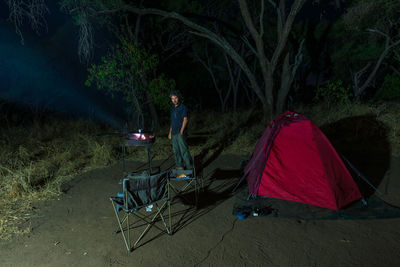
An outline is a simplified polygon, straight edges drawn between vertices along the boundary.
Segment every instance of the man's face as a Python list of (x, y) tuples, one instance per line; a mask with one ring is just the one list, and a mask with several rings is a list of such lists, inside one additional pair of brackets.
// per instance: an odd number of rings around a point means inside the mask
[(173, 95), (172, 97), (171, 95), (171, 100), (174, 105), (177, 106), (179, 104), (179, 100), (178, 96)]

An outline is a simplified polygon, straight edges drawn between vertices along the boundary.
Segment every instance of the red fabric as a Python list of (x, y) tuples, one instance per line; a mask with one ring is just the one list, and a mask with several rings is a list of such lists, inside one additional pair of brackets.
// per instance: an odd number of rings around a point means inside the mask
[(247, 175), (247, 178), (249, 190), (249, 195), (257, 195), (258, 190), (260, 183), (263, 171), (273, 144), (276, 137), (279, 133), (281, 129), (288, 125), (292, 123), (301, 121), (308, 120), (306, 117), (298, 113), (287, 111), (277, 116), (272, 120), (270, 122), (266, 129), (257, 143), (251, 159), (245, 168), (243, 173)]
[[(257, 195), (294, 201), (304, 203), (336, 210), (347, 205), (360, 198), (361, 195), (353, 179), (333, 147), (328, 140), (315, 124), (308, 120), (298, 120), (287, 123), (279, 129), (279, 133), (273, 138), (272, 145), (270, 143), (270, 150), (266, 158), (260, 157), (264, 162), (264, 167), (260, 174), (261, 176), (258, 185)], [(255, 175), (250, 169), (250, 161), (246, 168), (250, 175), (250, 179), (254, 179)], [(264, 136), (263, 140), (264, 142), (269, 139)], [(259, 163), (253, 163), (253, 167), (259, 165)], [(259, 143), (256, 148), (263, 147)], [(284, 118), (290, 120), (290, 115)], [(257, 160), (254, 154), (252, 160)], [(249, 188), (251, 182), (248, 176)], [(268, 144), (264, 144), (264, 148), (268, 147)], [(279, 120), (274, 122), (279, 125)]]
[(327, 138), (319, 129), (315, 124), (311, 122), (313, 127), (314, 135), (314, 139), (319, 150), (321, 161), (328, 179), (329, 185), (335, 200), (337, 209), (346, 206), (351, 203), (361, 198), (362, 196), (357, 186), (342, 160), (341, 159), (332, 145)]

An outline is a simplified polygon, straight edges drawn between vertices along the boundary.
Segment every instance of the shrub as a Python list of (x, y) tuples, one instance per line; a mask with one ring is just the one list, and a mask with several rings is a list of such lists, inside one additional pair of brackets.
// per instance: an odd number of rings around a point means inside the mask
[(376, 93), (374, 97), (374, 100), (388, 100), (399, 99), (400, 97), (400, 76), (395, 74), (390, 74), (386, 75), (383, 83), (381, 87)]
[(316, 93), (316, 97), (315, 97), (317, 101), (322, 102), (326, 104), (330, 107), (334, 105), (341, 105), (350, 103), (353, 96), (353, 95), (352, 91), (350, 87), (345, 86), (341, 80), (340, 80), (333, 82), (329, 81), (324, 87), (318, 87)]

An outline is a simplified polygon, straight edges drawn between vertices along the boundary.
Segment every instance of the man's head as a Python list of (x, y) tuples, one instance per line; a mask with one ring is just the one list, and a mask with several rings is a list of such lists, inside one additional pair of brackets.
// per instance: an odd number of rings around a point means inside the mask
[(171, 102), (176, 106), (179, 104), (179, 93), (175, 91), (174, 91), (170, 93)]

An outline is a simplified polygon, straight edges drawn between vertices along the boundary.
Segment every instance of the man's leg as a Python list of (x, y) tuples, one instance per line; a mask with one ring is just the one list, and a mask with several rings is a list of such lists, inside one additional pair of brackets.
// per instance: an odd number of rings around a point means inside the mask
[(184, 161), (186, 166), (186, 169), (192, 169), (191, 156), (189, 151), (188, 146), (186, 142), (186, 137), (183, 135), (178, 134), (179, 138), (179, 146), (180, 154)]
[(172, 135), (172, 145), (174, 156), (175, 157), (176, 167), (179, 168), (183, 167), (183, 162), (180, 149), (180, 134), (175, 134), (177, 135)]

